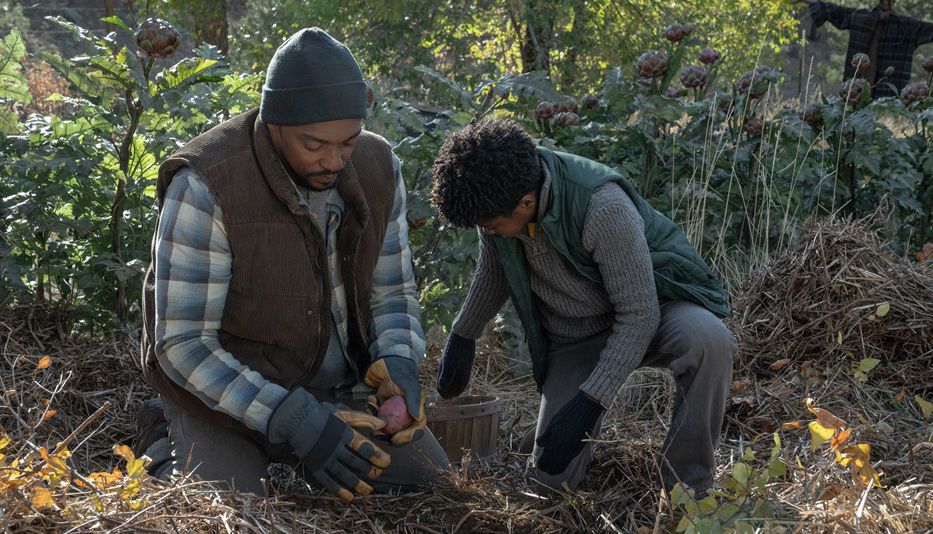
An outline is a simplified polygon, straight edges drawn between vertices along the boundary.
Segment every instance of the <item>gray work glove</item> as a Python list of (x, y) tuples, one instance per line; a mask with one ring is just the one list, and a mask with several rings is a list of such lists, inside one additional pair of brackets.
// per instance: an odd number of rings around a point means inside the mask
[(372, 479), (377, 478), (390, 463), (390, 456), (351, 427), (378, 430), (386, 424), (383, 420), (360, 411), (340, 410), (336, 405), (318, 402), (309, 392), (298, 387), (286, 397), (273, 412), (268, 424), (267, 438), (273, 443), (289, 443), (300, 460), (305, 476), (341, 499), (349, 503), (355, 495), (369, 495), (374, 488), (361, 480), (361, 475)]

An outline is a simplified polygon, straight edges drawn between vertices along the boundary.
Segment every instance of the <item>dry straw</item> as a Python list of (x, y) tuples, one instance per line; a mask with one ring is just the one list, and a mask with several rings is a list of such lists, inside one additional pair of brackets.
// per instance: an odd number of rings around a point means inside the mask
[[(743, 343), (720, 452), (720, 479), (726, 479), (747, 446), (766, 458), (774, 431), (779, 431), (791, 477), (774, 481), (762, 495), (772, 501), (780, 516), (771, 532), (803, 532), (923, 532), (933, 528), (933, 430), (910, 400), (914, 394), (930, 396), (930, 269), (888, 255), (878, 240), (859, 223), (822, 222), (803, 232), (798, 246), (749, 279), (735, 300), (734, 330)], [(480, 349), (469, 394), (494, 395), (504, 401), (498, 457), (482, 463), (465, 456), (460, 467), (435, 488), (405, 495), (375, 495), (348, 505), (310, 490), (286, 467), (272, 469), (272, 497), (265, 499), (219, 490), (189, 477), (169, 484), (144, 479), (141, 490), (145, 505), (134, 511), (116, 498), (75, 485), (54, 494), (55, 507), (33, 509), (28, 489), (0, 492), (0, 530), (15, 532), (403, 532), (646, 532), (672, 531), (674, 524), (654, 482), (654, 454), (661, 445), (670, 408), (670, 380), (657, 372), (639, 372), (621, 403), (609, 416), (586, 481), (577, 492), (548, 496), (527, 484), (527, 455), (517, 452), (523, 436), (533, 426), (539, 404), (530, 377), (513, 377), (497, 338), (490, 335)], [(142, 384), (132, 360), (137, 349), (132, 335), (62, 336), (61, 320), (47, 305), (0, 310), (0, 422), (13, 441), (2, 453), (18, 458), (40, 445), (53, 448), (108, 402), (112, 405), (74, 437), (70, 466), (75, 476), (124, 466), (110, 451), (115, 443), (130, 443), (135, 406), (153, 393)], [(809, 396), (852, 423), (858, 440), (871, 444), (884, 489), (857, 487), (824, 450), (810, 451), (806, 429), (780, 431), (780, 423), (808, 417), (802, 398)], [(883, 361), (863, 384), (853, 379), (851, 363), (863, 357), (877, 357)], [(436, 348), (430, 351), (422, 368), (425, 390), (432, 393), (438, 355)], [(890, 303), (890, 313), (877, 318), (877, 304)], [(793, 359), (776, 371), (768, 367), (783, 357)], [(36, 369), (43, 356), (51, 356), (51, 366)], [(805, 360), (813, 360), (812, 373), (800, 370)], [(95, 509), (95, 497), (105, 504), (101, 513)], [(42, 420), (50, 408), (59, 412)]]

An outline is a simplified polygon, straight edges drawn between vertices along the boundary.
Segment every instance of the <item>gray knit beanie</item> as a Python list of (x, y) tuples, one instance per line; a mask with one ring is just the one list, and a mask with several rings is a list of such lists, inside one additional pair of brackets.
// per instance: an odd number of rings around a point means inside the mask
[(367, 89), (359, 66), (348, 48), (321, 29), (315, 27), (300, 30), (289, 38), (275, 53), (269, 65), (260, 103), (260, 118), (267, 123), (282, 125), (298, 125), (335, 120), (367, 117)]

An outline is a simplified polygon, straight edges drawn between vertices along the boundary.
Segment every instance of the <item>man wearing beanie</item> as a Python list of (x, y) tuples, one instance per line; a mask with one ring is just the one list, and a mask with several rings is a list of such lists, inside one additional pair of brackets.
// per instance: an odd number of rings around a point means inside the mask
[[(260, 107), (226, 121), (188, 143), (160, 165), (157, 191), (160, 210), (143, 297), (145, 324), (142, 343), (142, 370), (160, 398), (144, 404), (138, 414), (137, 451), (151, 457), (150, 472), (161, 478), (186, 469), (207, 480), (228, 482), (235, 489), (265, 495), (268, 463), (290, 463), (310, 483), (348, 501), (376, 490), (420, 487), (434, 482), (450, 464), (426, 425), (417, 367), (426, 349), (407, 238), (406, 195), (398, 161), (385, 139), (363, 130), (368, 91), (357, 63), (347, 47), (316, 27), (294, 33), (276, 52), (269, 66)], [(408, 412), (400, 415), (401, 429), (386, 427), (387, 421), (364, 411), (369, 394), (378, 403), (400, 395)]]
[(508, 298), (512, 302), (522, 323), (531, 354), (533, 376), (541, 394), (537, 424), (519, 449), (532, 454), (535, 465), (529, 476), (538, 484), (551, 489), (577, 488), (593, 456), (591, 439), (598, 435), (605, 413), (611, 409), (629, 375), (641, 365), (671, 369), (677, 386), (671, 425), (657, 460), (661, 481), (669, 492), (678, 481), (701, 493), (713, 484), (716, 451), (731, 380), (736, 341), (720, 319), (728, 314), (728, 301), (722, 285), (673, 221), (651, 207), (624, 176), (598, 162), (541, 147), (515, 122), (490, 119), (468, 125), (447, 137), (433, 165), (432, 199), (440, 216), (456, 227), (477, 227), (480, 232), (479, 257), (471, 288), (453, 324), (438, 370), (437, 390), (445, 399), (459, 396), (468, 386), (475, 353), (475, 340)]

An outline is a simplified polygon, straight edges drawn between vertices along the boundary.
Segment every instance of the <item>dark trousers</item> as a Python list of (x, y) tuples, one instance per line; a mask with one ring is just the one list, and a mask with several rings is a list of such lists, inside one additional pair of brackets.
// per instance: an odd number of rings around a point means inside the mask
[[(261, 495), (268, 493), (260, 480), (268, 478), (268, 465), (273, 462), (296, 465), (300, 462), (287, 445), (269, 447), (236, 430), (210, 423), (186, 413), (168, 399), (163, 397), (165, 415), (169, 425), (169, 439), (174, 455), (174, 462), (169, 461), (154, 475), (164, 480), (174, 472), (192, 472), (203, 480), (226, 482), (236, 490)], [(424, 434), (418, 439), (405, 445), (394, 445), (383, 439), (373, 441), (392, 457), (390, 466), (371, 484), (377, 492), (412, 489), (429, 485), (438, 481), (443, 471), (450, 470), (447, 456), (431, 432), (426, 428)], [(350, 401), (345, 401), (354, 409), (363, 409)], [(372, 438), (368, 431), (358, 430), (367, 438)], [(334, 402), (331, 398), (319, 400)]]
[[(662, 306), (660, 325), (640, 367), (666, 368), (672, 371), (676, 384), (673, 419), (658, 458), (663, 483), (668, 490), (679, 480), (696, 489), (707, 489), (712, 483), (715, 470), (714, 451), (717, 447), (732, 375), (733, 358), (737, 350), (736, 341), (723, 323), (705, 308), (687, 301), (675, 301)], [(557, 411), (577, 393), (579, 387), (592, 373), (611, 332), (608, 331), (578, 342), (551, 347), (547, 377), (543, 385), (535, 438), (541, 435)], [(531, 475), (538, 483), (554, 489), (575, 488), (583, 480), (586, 469), (592, 459), (592, 444), (587, 442), (584, 448), (563, 473), (551, 475), (534, 469)], [(535, 458), (540, 457), (541, 449), (535, 444), (533, 452)], [(603, 422), (601, 417), (594, 435), (598, 435)]]

